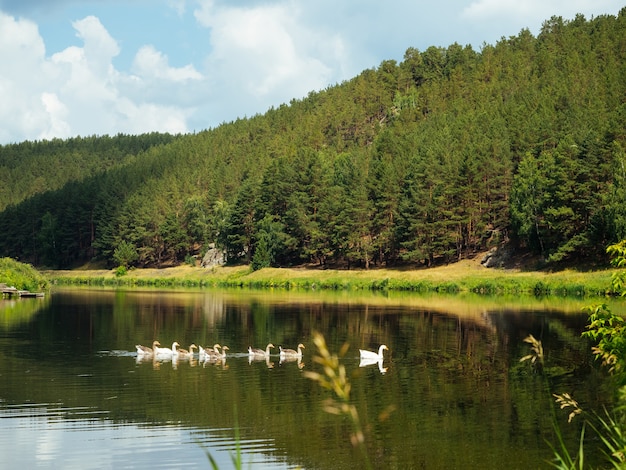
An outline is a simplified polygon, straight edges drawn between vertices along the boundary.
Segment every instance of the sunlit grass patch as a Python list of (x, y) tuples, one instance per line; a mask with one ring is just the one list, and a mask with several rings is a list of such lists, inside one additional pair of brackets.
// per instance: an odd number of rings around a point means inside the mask
[(565, 271), (559, 272), (532, 272), (487, 268), (474, 261), (465, 260), (454, 264), (425, 269), (361, 269), (341, 270), (306, 267), (292, 268), (265, 268), (253, 271), (247, 266), (225, 266), (209, 269), (184, 265), (161, 269), (130, 269), (124, 276), (115, 276), (114, 270), (49, 271), (45, 274), (57, 284), (70, 285), (193, 287), (232, 287), (262, 289), (354, 291), (366, 291), (434, 293), (452, 294), (470, 292), (482, 295), (521, 295), (573, 297), (605, 296), (613, 270), (590, 272)]

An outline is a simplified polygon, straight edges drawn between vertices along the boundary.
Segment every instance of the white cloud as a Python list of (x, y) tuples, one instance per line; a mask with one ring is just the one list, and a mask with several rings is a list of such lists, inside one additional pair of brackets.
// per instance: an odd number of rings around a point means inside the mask
[(554, 16), (561, 16), (566, 19), (572, 18), (579, 13), (590, 15), (611, 11), (617, 3), (613, 0), (493, 0), (476, 0), (463, 10), (463, 15), (472, 19), (482, 20), (505, 19), (518, 22), (533, 24), (547, 20)]
[(25, 135), (36, 137), (42, 127), (47, 125), (47, 117), (46, 112), (38, 92), (32, 93), (33, 90), (41, 90), (45, 85), (46, 79), (40, 67), (44, 61), (45, 49), (43, 41), (39, 35), (37, 27), (34, 23), (26, 20), (17, 20), (0, 12), (0, 69), (2, 73), (0, 77), (0, 100), (2, 104), (0, 108), (0, 141), (11, 141), (16, 140)]
[(529, 2), (504, 0), (479, 0), (472, 3), (464, 9), (464, 15), (471, 18), (480, 19), (487, 19), (505, 16), (519, 15), (526, 16), (530, 13), (532, 13)]
[(183, 16), (186, 10), (186, 0), (168, 0), (167, 2), (168, 6), (174, 10), (180, 18), (181, 17)]
[(68, 115), (68, 109), (59, 99), (55, 93), (43, 92), (41, 95), (41, 101), (49, 118), (48, 124), (40, 134), (38, 139), (52, 139), (61, 136), (71, 136), (71, 129), (66, 120)]
[[(211, 53), (208, 60), (210, 71), (228, 82), (234, 80), (241, 91), (246, 92), (257, 98), (290, 94), (294, 97), (304, 96), (308, 91), (323, 88), (332, 76), (335, 64), (328, 61), (337, 61), (336, 53), (341, 53), (343, 49), (340, 39), (306, 28), (301, 19), (301, 12), (294, 2), (261, 5), (247, 8), (225, 7), (216, 7), (212, 0), (203, 1), (194, 14), (200, 24), (210, 29)], [(321, 49), (332, 50), (332, 54), (322, 54)]]
[(188, 132), (186, 121), (188, 117), (189, 111), (173, 106), (167, 106), (151, 103), (146, 103), (138, 104), (128, 99), (124, 98), (117, 103), (116, 109), (119, 113), (118, 124), (125, 133), (136, 134), (151, 132), (155, 132), (184, 133)]
[[(423, 50), (432, 45), (446, 47), (455, 42), (480, 47), (483, 42), (493, 43), (526, 27), (538, 34), (542, 23), (555, 15), (570, 19), (577, 15), (616, 14), (624, 5), (619, 0), (450, 0), (438, 3), (410, 0), (346, 0), (340, 3), (335, 0), (167, 0), (156, 2), (135, 2), (133, 12), (141, 14), (142, 22), (137, 24), (128, 5), (118, 2), (45, 0), (0, 2), (0, 143), (30, 139), (124, 132), (201, 130), (240, 117), (252, 115), (352, 77), (386, 59), (401, 60), (408, 46)], [(39, 25), (17, 14), (37, 18)], [(83, 17), (87, 5), (93, 16)], [(72, 26), (78, 40), (71, 38)], [(14, 17), (1, 12), (13, 11)]]
[(75, 21), (72, 24), (76, 31), (79, 38), (83, 40), (84, 46), (85, 56), (96, 65), (103, 64), (109, 66), (112, 59), (119, 54), (120, 50), (116, 41), (111, 37), (98, 18), (92, 16), (88, 16), (81, 20)]
[(183, 67), (175, 68), (169, 66), (168, 59), (164, 54), (158, 51), (152, 46), (143, 46), (136, 55), (133, 64), (133, 71), (138, 75), (142, 77), (154, 78), (167, 80), (175, 82), (185, 82), (189, 80), (200, 80), (203, 78), (193, 65), (187, 65)]
[(71, 46), (46, 58), (44, 43), (35, 24), (27, 20), (17, 19), (0, 12), (0, 92), (0, 142), (7, 142), (79, 135), (130, 133), (155, 131), (179, 133), (187, 132), (187, 121), (192, 111), (155, 99), (149, 100), (137, 90), (149, 88), (158, 80), (176, 82), (203, 78), (192, 66), (173, 68), (168, 65), (167, 57), (151, 47), (140, 48), (136, 61), (142, 77), (134, 77), (117, 70), (112, 61), (121, 52), (118, 44), (97, 17), (89, 16), (72, 23), (78, 37), (82, 42), (82, 46)]
[(203, 46), (208, 50), (202, 71), (206, 78), (205, 90), (199, 90), (208, 104), (202, 111), (208, 127), (217, 123), (265, 112), (268, 108), (306, 96), (310, 92), (325, 88), (329, 85), (351, 77), (360, 70), (354, 67), (348, 69), (345, 64), (351, 62), (347, 44), (340, 34), (319, 24), (309, 24), (309, 5), (288, 0), (273, 2), (236, 2), (234, 7), (232, 2), (216, 2), (212, 0), (198, 0), (193, 14), (199, 26), (206, 30), (206, 42)]

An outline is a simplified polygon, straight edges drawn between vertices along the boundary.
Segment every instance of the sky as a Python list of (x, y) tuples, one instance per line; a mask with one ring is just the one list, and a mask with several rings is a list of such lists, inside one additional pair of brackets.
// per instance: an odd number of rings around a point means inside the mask
[(625, 6), (620, 0), (331, 0), (0, 0), (0, 145), (30, 140), (154, 132), (186, 133), (199, 132), (239, 118), (249, 117), (350, 79), (366, 69), (375, 68), (384, 60), (401, 61), (409, 46), (424, 52), (429, 46), (446, 47), (455, 43), (480, 51), (483, 46), (516, 35), (525, 27), (536, 36), (545, 20), (557, 15), (569, 20), (582, 13), (587, 19), (606, 14), (615, 15)]

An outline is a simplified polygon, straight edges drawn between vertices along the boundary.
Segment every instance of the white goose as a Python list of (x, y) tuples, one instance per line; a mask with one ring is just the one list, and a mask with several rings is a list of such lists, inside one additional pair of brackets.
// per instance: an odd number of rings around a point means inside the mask
[(249, 347), (248, 350), (249, 357), (258, 359), (262, 359), (269, 358), (271, 353), (270, 352), (270, 348), (274, 348), (275, 346), (271, 343), (269, 343), (266, 348), (265, 350), (257, 348), (253, 348)]
[(279, 352), (281, 360), (291, 358), (291, 359), (302, 358), (302, 353), (301, 349), (304, 349), (305, 347), (301, 342), (299, 345), (298, 343), (297, 351), (292, 349), (283, 349), (282, 346), (279, 346), (280, 354)]
[(180, 344), (176, 341), (172, 343), (172, 348), (165, 348), (157, 347), (154, 351), (154, 353), (157, 358), (164, 359), (170, 359), (174, 356), (178, 354), (177, 349), (178, 345)]
[(383, 350), (388, 350), (387, 346), (383, 344), (379, 347), (378, 352), (378, 353), (371, 351), (359, 349), (360, 353), (360, 358), (362, 359), (374, 361), (382, 361), (383, 359)]
[(158, 348), (160, 345), (159, 341), (154, 340), (156, 341), (153, 341), (152, 348), (146, 346), (140, 345), (136, 345), (137, 356), (145, 358), (153, 356), (154, 352), (154, 350)]

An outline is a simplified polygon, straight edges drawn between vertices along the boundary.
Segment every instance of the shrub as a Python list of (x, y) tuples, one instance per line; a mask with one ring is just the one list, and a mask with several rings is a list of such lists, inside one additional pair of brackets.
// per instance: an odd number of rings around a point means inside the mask
[(127, 270), (126, 266), (121, 265), (117, 267), (115, 271), (115, 276), (117, 277), (121, 277), (126, 275), (128, 271)]
[(10, 258), (0, 258), (0, 282), (16, 288), (20, 290), (38, 291), (48, 289), (49, 283), (45, 277), (30, 265), (18, 262)]

